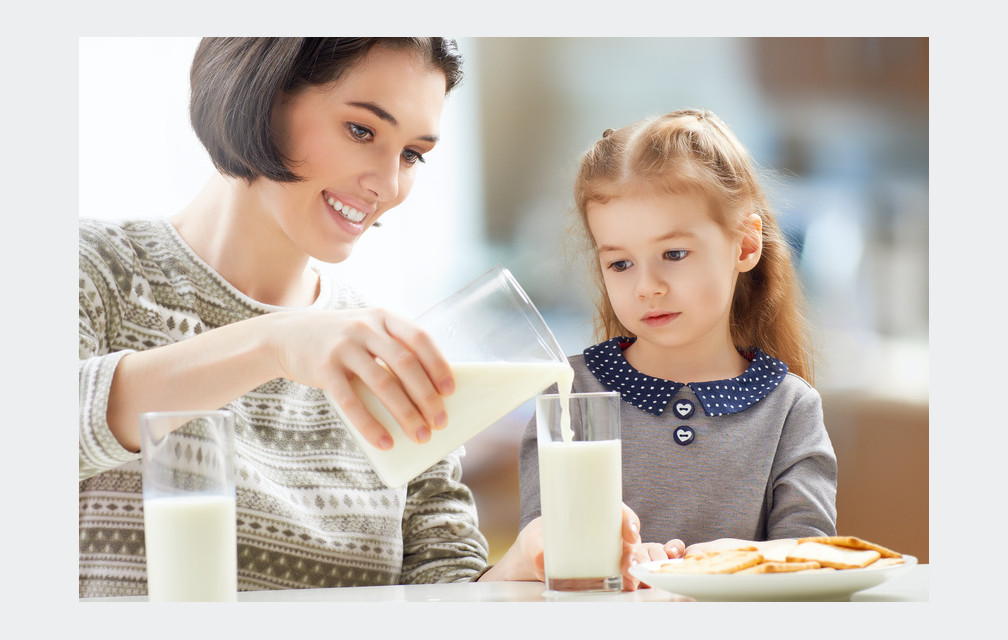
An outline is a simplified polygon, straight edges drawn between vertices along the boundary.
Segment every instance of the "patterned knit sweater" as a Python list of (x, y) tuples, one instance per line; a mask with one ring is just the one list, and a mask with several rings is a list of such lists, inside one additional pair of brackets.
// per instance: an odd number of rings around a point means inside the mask
[[(390, 489), (381, 482), (319, 389), (275, 378), (225, 406), (235, 415), (238, 578), (238, 590), (250, 590), (469, 581), (487, 566), (487, 542), (479, 531), (472, 492), (461, 482), (462, 447), (400, 489)], [(280, 309), (246, 297), (200, 259), (167, 221), (104, 222), (80, 220), (79, 237), (79, 597), (145, 595), (146, 583), (140, 456), (123, 448), (111, 433), (105, 417), (113, 371), (123, 354), (180, 341), (214, 328)], [(364, 306), (361, 298), (349, 288), (324, 277), (315, 308), (340, 309)]]

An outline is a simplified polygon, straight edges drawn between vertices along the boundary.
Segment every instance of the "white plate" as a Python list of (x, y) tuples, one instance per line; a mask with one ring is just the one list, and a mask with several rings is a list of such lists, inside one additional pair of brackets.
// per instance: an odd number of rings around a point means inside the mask
[(748, 601), (849, 600), (852, 594), (878, 585), (906, 571), (917, 564), (916, 557), (904, 554), (902, 564), (871, 568), (849, 569), (826, 572), (801, 572), (766, 574), (681, 574), (660, 572), (656, 569), (663, 564), (679, 562), (679, 560), (654, 561), (630, 567), (629, 572), (645, 584), (699, 600), (716, 601)]

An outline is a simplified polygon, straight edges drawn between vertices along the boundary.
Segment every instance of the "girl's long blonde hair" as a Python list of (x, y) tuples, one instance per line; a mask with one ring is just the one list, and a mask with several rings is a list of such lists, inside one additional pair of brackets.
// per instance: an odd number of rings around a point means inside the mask
[(597, 248), (587, 226), (586, 207), (591, 202), (606, 203), (610, 198), (625, 194), (698, 193), (706, 199), (715, 221), (730, 234), (743, 233), (745, 217), (754, 212), (762, 219), (762, 255), (753, 270), (739, 274), (730, 312), (730, 332), (735, 347), (741, 351), (755, 346), (786, 363), (790, 371), (813, 383), (813, 355), (804, 309), (804, 301), (789, 249), (757, 178), (754, 160), (732, 131), (712, 112), (700, 110), (682, 110), (647, 119), (616, 130), (609, 130), (585, 153), (576, 179), (574, 191), (580, 229), (589, 249), (590, 271), (597, 288), (595, 327), (596, 339), (602, 341), (618, 336), (634, 336), (617, 318), (606, 293), (601, 268), (595, 254)]

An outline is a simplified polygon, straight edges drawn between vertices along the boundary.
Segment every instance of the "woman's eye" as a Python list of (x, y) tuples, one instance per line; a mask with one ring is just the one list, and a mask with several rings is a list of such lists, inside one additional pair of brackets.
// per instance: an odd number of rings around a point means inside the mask
[(402, 155), (403, 159), (408, 165), (412, 165), (419, 161), (419, 162), (424, 163), (425, 161), (423, 154), (413, 150), (409, 149), (404, 149)]
[(627, 270), (631, 265), (630, 261), (624, 260), (620, 260), (609, 263), (609, 268), (614, 271), (619, 272)]
[(669, 250), (664, 253), (663, 256), (666, 259), (672, 261), (678, 261), (683, 259), (687, 256), (688, 252), (687, 250)]
[(369, 129), (353, 123), (349, 123), (348, 128), (352, 137), (362, 142), (367, 141), (373, 138), (373, 134)]

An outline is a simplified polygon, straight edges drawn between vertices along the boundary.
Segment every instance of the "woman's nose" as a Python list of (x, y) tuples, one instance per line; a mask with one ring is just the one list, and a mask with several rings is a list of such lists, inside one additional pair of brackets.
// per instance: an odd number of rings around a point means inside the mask
[(387, 153), (374, 158), (370, 166), (361, 174), (361, 183), (363, 187), (374, 193), (380, 202), (394, 201), (399, 196), (399, 170), (400, 160), (398, 152), (393, 158), (389, 158)]

